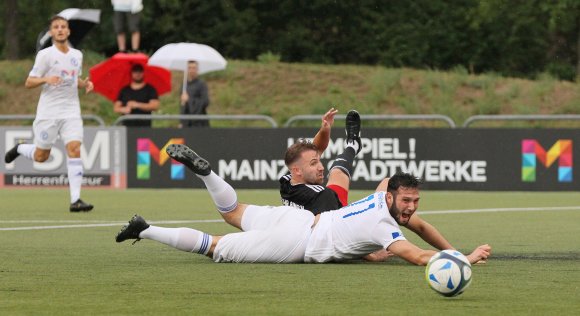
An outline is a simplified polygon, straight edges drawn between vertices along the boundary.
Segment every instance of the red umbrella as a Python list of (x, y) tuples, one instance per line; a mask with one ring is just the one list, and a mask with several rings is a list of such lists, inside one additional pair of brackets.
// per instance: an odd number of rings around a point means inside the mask
[(171, 75), (170, 71), (164, 68), (153, 66), (147, 64), (149, 57), (141, 53), (133, 53), (129, 54), (123, 53), (117, 53), (109, 59), (94, 66), (89, 69), (90, 77), (94, 85), (94, 91), (101, 94), (112, 101), (116, 101), (120, 90), (131, 82), (131, 69), (134, 64), (141, 64), (144, 68), (144, 78), (145, 82), (153, 86), (156, 90), (158, 95), (161, 95), (171, 91)]

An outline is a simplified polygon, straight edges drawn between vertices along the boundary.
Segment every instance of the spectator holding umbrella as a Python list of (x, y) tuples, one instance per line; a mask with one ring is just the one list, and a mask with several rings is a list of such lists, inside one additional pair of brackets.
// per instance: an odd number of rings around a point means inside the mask
[[(114, 104), (114, 112), (122, 114), (142, 114), (149, 115), (154, 111), (158, 110), (159, 106), (159, 100), (157, 92), (153, 86), (145, 82), (143, 65), (139, 64), (134, 64), (131, 69), (131, 80), (130, 84), (122, 88)], [(124, 122), (124, 125), (130, 127), (151, 127), (151, 120), (132, 120)]]
[[(185, 114), (206, 115), (207, 111), (206, 110), (210, 103), (208, 93), (208, 89), (205, 82), (198, 78), (198, 62), (193, 60), (188, 62), (187, 75), (187, 82), (181, 96), (180, 113)], [(181, 125), (183, 127), (209, 127), (209, 121), (205, 120), (182, 120)]]

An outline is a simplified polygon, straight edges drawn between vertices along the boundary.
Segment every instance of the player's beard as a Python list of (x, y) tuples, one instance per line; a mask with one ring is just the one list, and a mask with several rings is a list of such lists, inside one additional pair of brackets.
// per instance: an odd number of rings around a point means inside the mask
[(315, 174), (311, 176), (306, 177), (306, 173), (304, 179), (304, 180), (306, 184), (313, 185), (323, 185), (324, 181), (324, 175), (320, 176), (317, 174)]
[(138, 79), (133, 78), (133, 82), (138, 83), (136, 84), (140, 84), (143, 83), (144, 79), (143, 77), (139, 78), (136, 78)]
[(410, 215), (409, 218), (406, 223), (401, 223), (401, 217), (403, 213), (399, 208), (396, 203), (396, 195), (393, 195), (393, 202), (389, 209), (390, 214), (400, 226), (406, 226), (408, 223), (410, 219)]

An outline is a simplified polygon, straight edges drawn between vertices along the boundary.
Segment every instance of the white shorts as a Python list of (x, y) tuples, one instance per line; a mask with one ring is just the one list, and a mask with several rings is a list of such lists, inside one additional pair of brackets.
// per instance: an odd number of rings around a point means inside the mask
[(292, 263), (303, 262), (306, 249), (314, 221), (314, 216), (311, 212), (287, 206), (274, 207), (249, 205), (244, 212), (241, 225), (244, 232), (229, 234), (219, 240), (214, 251), (213, 258), (214, 262), (281, 263)]
[(71, 118), (67, 119), (45, 119), (35, 120), (33, 124), (34, 143), (38, 149), (51, 149), (57, 141), (58, 137), (62, 138), (65, 145), (72, 141), (77, 141), (82, 142), (83, 138), (83, 122), (81, 118)]

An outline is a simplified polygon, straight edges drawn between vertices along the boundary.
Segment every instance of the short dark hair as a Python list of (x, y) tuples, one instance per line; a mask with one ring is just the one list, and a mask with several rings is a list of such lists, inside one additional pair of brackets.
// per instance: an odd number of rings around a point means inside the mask
[(400, 187), (409, 188), (414, 188), (418, 189), (422, 182), (420, 179), (408, 173), (404, 173), (399, 171), (389, 179), (387, 191), (393, 193), (397, 191)]
[(136, 63), (138, 64), (134, 64), (131, 68), (131, 72), (143, 72), (144, 70), (144, 69), (143, 65)]
[(318, 147), (310, 141), (304, 140), (300, 140), (288, 148), (285, 154), (285, 163), (287, 167), (294, 163), (300, 158), (302, 153), (306, 151), (313, 150), (318, 152)]
[(58, 15), (55, 15), (51, 17), (48, 24), (50, 29), (53, 22), (57, 20), (62, 20), (67, 22), (68, 25), (68, 21), (67, 19), (63, 17)]
[(198, 61), (194, 60), (190, 60), (189, 59), (188, 64), (198, 64)]

